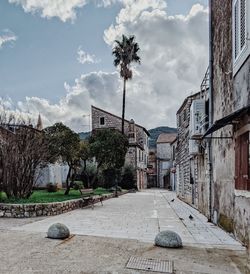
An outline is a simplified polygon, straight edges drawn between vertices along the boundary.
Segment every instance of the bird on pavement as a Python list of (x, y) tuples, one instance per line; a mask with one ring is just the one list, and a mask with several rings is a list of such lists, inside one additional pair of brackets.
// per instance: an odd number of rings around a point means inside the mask
[(175, 199), (172, 199), (171, 202), (174, 202)]
[(189, 218), (191, 220), (195, 219), (194, 218), (190, 213)]

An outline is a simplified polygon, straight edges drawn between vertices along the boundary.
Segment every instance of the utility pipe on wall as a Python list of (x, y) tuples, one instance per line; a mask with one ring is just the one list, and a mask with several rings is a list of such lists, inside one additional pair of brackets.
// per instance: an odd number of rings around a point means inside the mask
[[(209, 127), (211, 127), (213, 123), (213, 57), (214, 59), (213, 52), (213, 35), (212, 30), (213, 32), (212, 19), (212, 0), (209, 0)], [(213, 175), (212, 154), (212, 146), (211, 139), (208, 139), (208, 156), (209, 186), (209, 216), (208, 221), (212, 222), (213, 210), (212, 200), (213, 182)]]

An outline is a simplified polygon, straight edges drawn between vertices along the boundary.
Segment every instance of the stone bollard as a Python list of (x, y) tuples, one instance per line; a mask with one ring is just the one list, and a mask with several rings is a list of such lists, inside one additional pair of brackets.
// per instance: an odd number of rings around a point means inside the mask
[(167, 231), (169, 230), (165, 231), (159, 232), (155, 238), (155, 245), (163, 247), (174, 248), (178, 248), (182, 247), (182, 241), (180, 236), (176, 233), (172, 231)]
[(69, 237), (70, 236), (70, 232), (68, 228), (63, 224), (59, 223), (55, 223), (50, 226), (47, 233), (47, 237), (53, 239), (64, 239)]

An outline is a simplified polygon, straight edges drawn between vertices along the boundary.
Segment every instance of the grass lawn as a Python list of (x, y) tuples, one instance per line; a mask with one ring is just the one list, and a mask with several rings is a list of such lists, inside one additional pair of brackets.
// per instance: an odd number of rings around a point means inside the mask
[[(7, 199), (7, 197), (5, 193), (1, 192), (0, 195), (0, 202), (7, 203), (16, 203), (14, 204), (23, 203), (42, 203), (59, 202), (73, 199), (77, 199), (81, 197), (79, 190), (75, 190), (71, 189), (68, 195), (64, 195), (65, 190), (61, 189), (56, 192), (47, 192), (47, 190), (35, 190), (31, 196), (27, 199)], [(98, 195), (110, 193), (105, 189), (101, 188), (97, 188), (90, 194), (94, 195)], [(88, 193), (84, 193), (84, 195), (88, 195)]]

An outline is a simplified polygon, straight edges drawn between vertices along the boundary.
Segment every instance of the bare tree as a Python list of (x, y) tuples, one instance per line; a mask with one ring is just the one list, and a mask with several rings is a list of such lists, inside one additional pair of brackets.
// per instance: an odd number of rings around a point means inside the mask
[(6, 116), (4, 113), (0, 118), (0, 178), (2, 189), (6, 194), (8, 198), (12, 197), (17, 198), (28, 198), (32, 193), (32, 189), (36, 181), (38, 170), (46, 166), (49, 160), (48, 157), (48, 145), (44, 133), (34, 128), (22, 119), (16, 119), (14, 117)]

